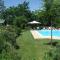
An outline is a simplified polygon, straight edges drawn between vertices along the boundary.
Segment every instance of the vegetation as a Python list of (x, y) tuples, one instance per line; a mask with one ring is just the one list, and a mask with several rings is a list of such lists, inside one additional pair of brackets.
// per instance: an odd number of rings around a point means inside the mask
[[(0, 6), (2, 6), (1, 10), (0, 11), (0, 19), (4, 19), (5, 20), (4, 25), (0, 26), (0, 60), (59, 60), (60, 58), (60, 53), (59, 55), (60, 51), (59, 51), (60, 49), (58, 48), (56, 47), (58, 46), (54, 47), (52, 46), (53, 47), (52, 50), (50, 45), (45, 44), (50, 41), (48, 40), (36, 40), (34, 39), (29, 31), (26, 31), (24, 30), (26, 26), (27, 28), (27, 22), (34, 20), (40, 21), (41, 22), (43, 26), (51, 26), (52, 23), (52, 26), (56, 27), (60, 27), (60, 0), (42, 0), (44, 5), (43, 4), (43, 8), (42, 10), (38, 10), (33, 12), (31, 12), (28, 5), (29, 5), (29, 2), (24, 1), (23, 3), (18, 5), (19, 6), (13, 7), (15, 6), (4, 9), (4, 4), (1, 3)], [(4, 1), (0, 0), (2, 2)], [(59, 43), (60, 45), (60, 40)]]
[(19, 20), (20, 21), (20, 25), (23, 24), (23, 25), (26, 24), (22, 22), (27, 22), (31, 20), (31, 16), (32, 14), (30, 10), (29, 11), (28, 3), (26, 2), (22, 3), (24, 4), (20, 4), (16, 7), (11, 7), (5, 10), (5, 12), (3, 12), (3, 17), (5, 20), (5, 24), (14, 25), (14, 21), (16, 25), (17, 22), (15, 21)]
[(59, 60), (60, 58), (60, 45), (58, 45), (53, 49), (52, 49), (47, 52), (46, 53), (44, 57), (44, 60)]
[[(20, 47), (20, 50), (19, 48), (18, 52), (20, 55), (21, 57), (22, 55), (21, 60), (51, 60), (49, 59), (54, 60), (52, 59), (54, 55), (54, 59), (55, 57), (55, 53), (56, 55), (57, 51), (56, 47), (46, 44), (51, 41), (49, 40), (44, 40), (46, 39), (42, 40), (44, 39), (40, 40), (38, 40), (40, 39), (36, 40), (33, 38), (31, 33), (29, 32), (31, 31), (24, 31), (22, 35), (19, 37), (18, 36), (17, 42)], [(56, 40), (52, 40), (55, 42), (59, 42), (57, 43), (60, 44), (60, 41)], [(52, 56), (49, 56), (50, 52), (52, 53)]]
[(5, 6), (4, 5), (4, 1), (2, 0), (0, 0), (0, 18), (1, 20), (2, 16), (1, 14), (4, 12)]
[(44, 3), (43, 8), (42, 10), (39, 10), (35, 13), (40, 22), (44, 25), (51, 26), (51, 19), (52, 21), (53, 26), (57, 27), (60, 26), (59, 23), (60, 25), (60, 11), (59, 13), (60, 9), (59, 5), (60, 6), (59, 0), (43, 0)]
[[(17, 53), (17, 51), (14, 51), (20, 48), (19, 47), (17, 43), (16, 44), (16, 39), (18, 35), (15, 30), (14, 28), (10, 27), (0, 27), (1, 31), (0, 32), (0, 59), (3, 60), (7, 60), (5, 59), (10, 60), (8, 59), (12, 60), (16, 60), (17, 58), (20, 58)], [(19, 60), (21, 59), (18, 59)]]

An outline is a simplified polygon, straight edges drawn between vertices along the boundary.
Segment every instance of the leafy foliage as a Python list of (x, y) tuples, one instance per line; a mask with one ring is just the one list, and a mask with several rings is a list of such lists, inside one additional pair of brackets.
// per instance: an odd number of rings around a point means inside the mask
[(44, 4), (43, 8), (44, 9), (35, 11), (36, 13), (35, 14), (38, 20), (44, 25), (51, 26), (51, 19), (52, 21), (53, 26), (57, 27), (60, 26), (60, 7), (59, 7), (60, 5), (59, 1), (60, 2), (59, 0), (43, 0)]
[(17, 47), (18, 47), (17, 43), (16, 42), (17, 35), (18, 37), (20, 33), (18, 35), (19, 30), (18, 32), (18, 27), (17, 29), (13, 27), (9, 26), (9, 27), (2, 28), (0, 35), (1, 39), (0, 37), (0, 44), (2, 45), (0, 45), (2, 49), (4, 47), (6, 42), (10, 43), (10, 44), (16, 48)]
[[(20, 21), (20, 25), (24, 25), (25, 23), (26, 22), (30, 21), (31, 20), (31, 16), (32, 14), (30, 10), (29, 9), (28, 5), (29, 3), (24, 1), (21, 5), (20, 3), (17, 7), (12, 7), (8, 8), (4, 11), (2, 15), (3, 15), (3, 17), (5, 20), (5, 24), (14, 25), (14, 21), (15, 21), (15, 25), (17, 21), (15, 20), (18, 20)], [(24, 19), (25, 21), (23, 21)], [(20, 19), (21, 20), (19, 20), (19, 19)], [(23, 29), (23, 26), (22, 27)]]
[(18, 33), (19, 31), (17, 30), (19, 29), (13, 26), (8, 26), (4, 27), (1, 27), (0, 30), (1, 28), (0, 35), (0, 59), (3, 60), (7, 60), (5, 59), (10, 60), (8, 59), (13, 60), (17, 60), (18, 57), (18, 60), (22, 59), (20, 58), (22, 57), (18, 56), (18, 52), (17, 54), (16, 49), (19, 49), (19, 47), (16, 41), (16, 38), (20, 35)]
[(25, 16), (18, 16), (20, 17), (16, 17), (13, 23), (15, 26), (22, 28), (24, 28), (27, 22), (27, 18), (26, 20)]
[(58, 45), (53, 49), (52, 49), (48, 52), (45, 54), (44, 59), (45, 60), (60, 60), (60, 45)]

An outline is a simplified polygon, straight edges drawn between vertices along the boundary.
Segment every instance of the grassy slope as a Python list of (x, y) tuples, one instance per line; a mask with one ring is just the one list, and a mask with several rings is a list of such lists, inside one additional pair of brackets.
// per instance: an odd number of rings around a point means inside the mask
[(44, 44), (46, 43), (50, 40), (34, 40), (34, 39), (29, 31), (26, 31), (24, 32), (23, 33), (17, 40), (18, 44), (19, 44), (20, 48), (18, 51), (19, 55), (22, 57), (21, 60), (43, 60), (45, 52), (49, 51), (51, 47), (51, 46)]

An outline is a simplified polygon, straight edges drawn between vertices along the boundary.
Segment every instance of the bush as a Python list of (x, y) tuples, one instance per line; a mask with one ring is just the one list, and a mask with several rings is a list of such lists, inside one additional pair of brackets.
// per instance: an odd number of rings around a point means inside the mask
[(0, 60), (20, 60), (21, 58), (22, 57), (18, 56), (18, 54), (15, 49), (19, 49), (19, 47), (16, 42), (16, 39), (18, 35), (17, 33), (19, 32), (15, 27), (11, 26), (7, 27), (2, 27), (0, 33)]
[(10, 26), (5, 27), (7, 31), (14, 33), (15, 33), (16, 36), (19, 36), (21, 32), (21, 29), (15, 26), (10, 25)]
[(12, 46), (11, 44), (7, 43), (5, 46), (5, 48), (0, 55), (0, 60), (20, 60), (21, 58)]
[(19, 17), (15, 17), (15, 19), (13, 23), (14, 25), (22, 29), (24, 29), (26, 25), (27, 21), (26, 17), (24, 16), (17, 16)]
[(16, 38), (19, 36), (21, 31), (19, 31), (21, 30), (13, 26), (8, 26), (10, 27), (6, 27), (6, 29), (4, 33), (4, 37), (5, 36), (7, 41), (11, 43), (16, 49), (18, 46), (16, 42)]
[(9, 43), (13, 45), (11, 46), (14, 46), (17, 50), (19, 47), (16, 42), (16, 38), (20, 35), (21, 31), (20, 29), (14, 26), (6, 26), (5, 28), (1, 28), (1, 30), (0, 37), (1, 35), (0, 42), (1, 40), (1, 44), (0, 47), (1, 45), (1, 49), (4, 44), (4, 42), (9, 42)]
[(44, 60), (60, 60), (60, 46), (59, 46), (55, 47), (56, 48), (49, 50), (51, 51), (46, 52), (45, 57), (44, 55)]
[(2, 33), (0, 33), (0, 54), (4, 48), (6, 40)]

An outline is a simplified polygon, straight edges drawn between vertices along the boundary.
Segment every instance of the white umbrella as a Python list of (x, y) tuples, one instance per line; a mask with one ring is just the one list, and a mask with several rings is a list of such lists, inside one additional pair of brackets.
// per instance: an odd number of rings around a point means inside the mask
[(40, 24), (42, 23), (35, 21), (31, 21), (33, 22), (28, 22), (28, 24)]

